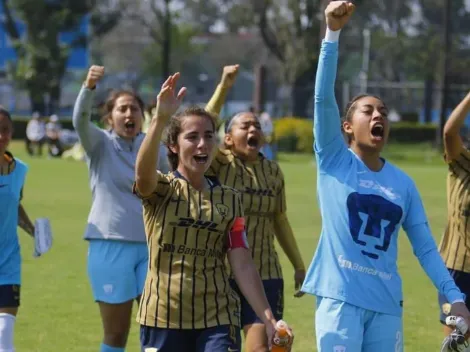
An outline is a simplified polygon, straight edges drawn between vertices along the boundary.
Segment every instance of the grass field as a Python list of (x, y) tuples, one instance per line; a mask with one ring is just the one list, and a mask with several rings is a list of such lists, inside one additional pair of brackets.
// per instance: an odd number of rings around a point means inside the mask
[[(101, 324), (97, 306), (93, 301), (87, 278), (86, 267), (87, 244), (82, 238), (90, 205), (90, 194), (85, 163), (58, 160), (32, 159), (25, 157), (23, 144), (14, 144), (12, 150), (19, 157), (26, 161), (30, 167), (25, 190), (25, 206), (32, 218), (47, 217), (51, 219), (55, 242), (51, 252), (36, 260), (32, 256), (33, 249), (31, 240), (25, 233), (20, 233), (23, 261), (22, 303), (16, 327), (15, 341), (18, 352), (53, 352), (57, 351), (78, 352), (97, 351), (101, 338)], [(438, 321), (438, 306), (436, 300), (436, 291), (427, 278), (412, 253), (411, 247), (403, 231), (400, 235), (399, 266), (404, 283), (405, 331), (405, 349), (412, 352), (425, 351), (438, 351), (442, 338), (441, 327)], [(284, 171), (287, 184), (288, 213), (306, 264), (310, 262), (316, 246), (321, 224), (316, 199), (316, 175), (311, 155), (281, 155), (280, 161)], [(446, 166), (439, 161), (438, 153), (423, 152), (418, 149), (413, 152), (406, 152), (407, 158), (398, 162), (415, 180), (421, 192), (435, 237), (439, 239), (443, 231), (446, 219), (445, 186)], [(294, 327), (296, 334), (295, 352), (315, 351), (313, 323), (314, 319), (314, 298), (309, 296), (298, 299), (293, 298), (292, 270), (285, 256), (281, 254), (286, 281), (286, 320)], [(138, 326), (134, 322), (130, 336), (127, 351), (139, 351)], [(392, 159), (400, 159), (398, 151), (404, 152), (404, 148), (396, 147), (393, 154), (390, 150), (386, 152)]]

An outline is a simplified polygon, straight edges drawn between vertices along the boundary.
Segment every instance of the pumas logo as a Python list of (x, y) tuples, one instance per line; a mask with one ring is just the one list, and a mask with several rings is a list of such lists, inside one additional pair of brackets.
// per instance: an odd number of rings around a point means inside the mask
[(346, 346), (342, 345), (337, 345), (333, 347), (333, 352), (346, 352)]
[(105, 284), (103, 287), (104, 292), (107, 294), (111, 294), (113, 291), (113, 285), (111, 284)]
[(217, 205), (216, 203), (216, 208), (218, 212), (221, 216), (225, 218), (227, 216), (229, 209), (225, 204), (218, 203)]
[(442, 311), (445, 315), (449, 315), (451, 312), (451, 308), (452, 308), (451, 304), (447, 303), (446, 303), (442, 305)]

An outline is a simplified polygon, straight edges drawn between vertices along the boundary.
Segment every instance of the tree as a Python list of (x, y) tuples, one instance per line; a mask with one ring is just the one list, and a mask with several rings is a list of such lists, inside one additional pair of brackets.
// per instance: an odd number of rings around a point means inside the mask
[(292, 86), (293, 115), (298, 116), (307, 116), (307, 107), (311, 100), (319, 50), (321, 21), (317, 19), (322, 17), (322, 8), (327, 3), (323, 0), (285, 0), (273, 1), (269, 0), (245, 1), (232, 1), (230, 9), (227, 13), (227, 27), (231, 30), (238, 30), (242, 28), (250, 28), (254, 24), (265, 45), (269, 50), (271, 55), (277, 59), (280, 65), (280, 77), (283, 82)]
[[(56, 112), (59, 108), (61, 92), (61, 83), (66, 71), (68, 59), (72, 48), (86, 45), (87, 39), (86, 35), (78, 30), (84, 19), (96, 6), (96, 1), (52, 0), (45, 1), (27, 0), (2, 0), (5, 18), (5, 28), (15, 48), (17, 56), (16, 62), (9, 63), (8, 73), (18, 86), (28, 91), (32, 110), (43, 114)], [(99, 19), (98, 15), (91, 16), (95, 35), (100, 35), (109, 30), (116, 24), (118, 13)], [(64, 33), (73, 34), (74, 39), (68, 44), (61, 42), (60, 37)], [(25, 31), (22, 37), (17, 25), (17, 19), (24, 23)]]

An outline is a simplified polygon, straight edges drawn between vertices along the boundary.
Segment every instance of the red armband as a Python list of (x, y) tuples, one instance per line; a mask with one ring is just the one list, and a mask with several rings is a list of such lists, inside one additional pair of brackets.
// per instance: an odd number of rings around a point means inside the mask
[(228, 239), (228, 250), (239, 248), (244, 248), (248, 249), (249, 248), (246, 236), (245, 221), (244, 217), (237, 217), (234, 222), (229, 234)]

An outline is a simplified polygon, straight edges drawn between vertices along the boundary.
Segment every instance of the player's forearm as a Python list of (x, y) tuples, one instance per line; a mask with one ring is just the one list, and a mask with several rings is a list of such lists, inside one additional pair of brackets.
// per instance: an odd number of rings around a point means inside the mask
[(157, 186), (158, 180), (156, 172), (158, 163), (160, 141), (164, 129), (164, 125), (158, 121), (158, 118), (153, 118), (151, 122), (148, 130), (137, 155), (135, 173), (135, 180), (138, 191), (142, 196), (146, 196), (152, 193)]
[(25, 232), (34, 237), (34, 226), (23, 206), (20, 203), (18, 210), (18, 226), (24, 230)]
[(260, 319), (266, 324), (275, 320), (265, 294), (261, 279), (252, 259), (249, 250), (242, 248), (236, 248), (229, 255), (230, 264), (237, 284), (241, 292)]
[(470, 112), (470, 91), (465, 98), (460, 102), (458, 106), (454, 109), (445, 125), (443, 133), (444, 133), (444, 138), (449, 138), (458, 137), (461, 129), (464, 123), (466, 118)]
[(73, 126), (79, 136), (80, 142), (85, 150), (89, 153), (91, 152), (100, 140), (101, 132), (91, 121), (91, 111), (94, 94), (94, 91), (83, 86), (76, 100), (73, 111), (72, 120)]
[(339, 135), (341, 135), (341, 130), (340, 115), (334, 91), (338, 60), (338, 49), (339, 31), (335, 32), (327, 30), (327, 35), (322, 43), (316, 77), (315, 88), (314, 133), (316, 145), (320, 148), (328, 144)]
[(411, 240), (414, 252), (424, 270), (440, 293), (444, 294), (450, 303), (464, 299), (464, 297), (452, 278), (441, 257), (438, 251), (430, 230), (428, 224), (420, 224), (422, 225), (417, 225), (407, 230), (408, 235)]
[(277, 214), (274, 219), (276, 237), (281, 247), (292, 264), (295, 270), (305, 270), (305, 266), (303, 261), (295, 238), (291, 227), (287, 217), (285, 213)]
[(224, 85), (220, 83), (216, 88), (211, 98), (207, 104), (206, 106), (206, 110), (214, 115), (217, 119), (214, 121), (217, 126), (220, 122), (220, 120), (219, 115), (225, 102), (227, 94), (228, 94), (229, 88), (224, 87)]

